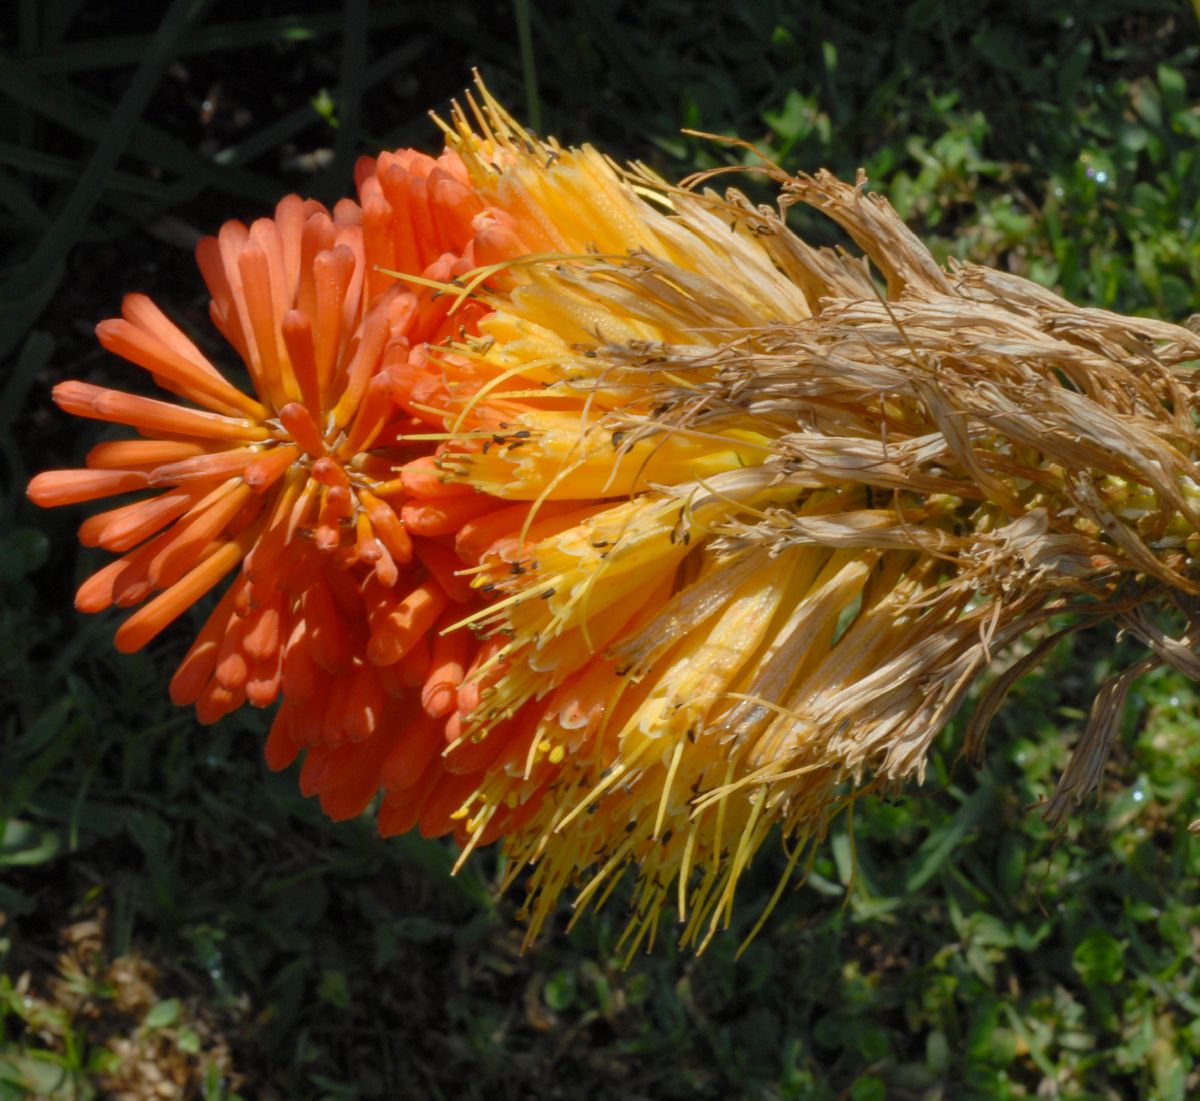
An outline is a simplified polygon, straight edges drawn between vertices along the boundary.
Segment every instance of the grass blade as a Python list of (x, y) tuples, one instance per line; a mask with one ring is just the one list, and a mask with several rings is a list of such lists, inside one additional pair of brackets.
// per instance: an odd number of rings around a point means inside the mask
[[(175, 43), (206, 8), (210, 0), (175, 0), (167, 12), (115, 113), (103, 132), (88, 164), (47, 234), (42, 238), (34, 252), (6, 281), (0, 291), (0, 298), (9, 299), (31, 282), (46, 287), (51, 273), (60, 268), (65, 257), (82, 233), (93, 208), (103, 192), (109, 175), (130, 139), (136, 121), (141, 115), (162, 73), (174, 55)], [(26, 300), (0, 314), (0, 357), (6, 356), (22, 337), (36, 313), (31, 312), (33, 304)]]
[(337, 128), (334, 145), (334, 157), (317, 182), (316, 191), (322, 196), (333, 197), (341, 194), (350, 175), (360, 131), (361, 108), (367, 55), (366, 40), (368, 21), (368, 0), (346, 0), (339, 90), (337, 94)]
[(536, 132), (542, 131), (541, 106), (538, 90), (536, 60), (535, 58), (530, 9), (528, 0), (514, 0), (517, 27), (526, 102), (526, 113), (529, 126)]

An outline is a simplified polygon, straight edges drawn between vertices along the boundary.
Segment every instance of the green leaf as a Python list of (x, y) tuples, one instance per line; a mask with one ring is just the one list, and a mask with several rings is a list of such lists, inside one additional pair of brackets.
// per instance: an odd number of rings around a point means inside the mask
[(18, 819), (9, 819), (4, 823), (0, 838), (0, 866), (29, 866), (47, 863), (62, 851), (62, 835), (60, 831), (41, 827), (31, 822)]
[(1171, 114), (1181, 110), (1187, 106), (1187, 82), (1183, 74), (1177, 69), (1165, 63), (1159, 65), (1157, 71), (1158, 84), (1161, 91), (1164, 104)]
[(781, 110), (764, 112), (763, 120), (789, 145), (803, 139), (810, 131), (817, 113), (814, 102), (801, 95), (799, 91), (793, 88), (787, 93)]
[(340, 969), (325, 969), (321, 975), (318, 988), (318, 993), (321, 1000), (339, 1009), (345, 1009), (350, 1005), (351, 997), (349, 985), (346, 973)]
[(952, 856), (955, 850), (994, 804), (994, 789), (989, 785), (983, 785), (967, 798), (950, 820), (930, 834), (909, 863), (904, 880), (904, 893), (911, 895), (918, 891), (936, 875), (939, 870)]
[(872, 1075), (859, 1078), (850, 1086), (849, 1095), (851, 1101), (885, 1101), (887, 1095), (885, 1083), (881, 1078)]
[(149, 1030), (165, 1028), (174, 1024), (179, 1018), (182, 1007), (181, 1001), (177, 998), (169, 998), (158, 1002), (148, 1010), (142, 1022), (143, 1027)]
[(395, 936), (399, 939), (415, 943), (428, 943), (439, 938), (446, 937), (449, 931), (445, 924), (434, 919), (417, 915), (413, 915), (396, 920), (392, 926)]
[(67, 719), (75, 705), (75, 701), (71, 695), (65, 695), (53, 701), (41, 715), (29, 725), (22, 738), (21, 747), (24, 754), (31, 756), (39, 752), (62, 733)]
[(1097, 930), (1089, 934), (1076, 947), (1073, 954), (1073, 965), (1087, 986), (1108, 985), (1119, 981), (1124, 973), (1125, 946), (1109, 933)]
[(34, 381), (48, 364), (56, 346), (56, 340), (48, 333), (38, 330), (30, 333), (23, 344), (14, 366), (5, 371), (4, 385), (0, 391), (0, 426), (6, 427), (12, 424), (22, 411), (29, 391)]
[(1161, 277), (1159, 292), (1163, 303), (1164, 314), (1169, 318), (1182, 318), (1192, 307), (1196, 300), (1195, 296), (1197, 292), (1182, 279), (1172, 274), (1166, 274)]
[(561, 1011), (570, 1007), (575, 1000), (577, 989), (576, 974), (572, 971), (563, 969), (555, 972), (546, 981), (544, 989), (544, 998), (548, 1007), (555, 1011)]
[(58, 1098), (76, 1098), (72, 1076), (67, 1068), (50, 1056), (40, 1057), (13, 1052), (9, 1053), (0, 1051), (0, 1084), (9, 1084), (27, 1092), (23, 1096), (53, 1101)]

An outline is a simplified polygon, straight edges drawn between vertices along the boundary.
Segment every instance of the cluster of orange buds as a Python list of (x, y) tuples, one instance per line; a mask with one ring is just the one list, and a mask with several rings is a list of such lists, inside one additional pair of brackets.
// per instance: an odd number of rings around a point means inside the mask
[(481, 383), (473, 361), (444, 349), (475, 337), (486, 305), (438, 289), (479, 266), (503, 261), (524, 248), (508, 214), (489, 208), (453, 151), (437, 158), (407, 150), (360, 160), (356, 173), (359, 200), (340, 200), (333, 209), (292, 195), (249, 227), (233, 220), (198, 245), (197, 261), (210, 292), (212, 322), (245, 365), (252, 393), (236, 387), (182, 330), (142, 293), (125, 297), (121, 317), (98, 324), (98, 340), (187, 405), (73, 380), (55, 386), (54, 399), (65, 412), (135, 428), (141, 438), (106, 440), (89, 451), (85, 469), (47, 471), (32, 479), (28, 496), (43, 507), (135, 494), (137, 498), (85, 520), (80, 541), (120, 555), (83, 583), (75, 601), (81, 612), (141, 606), (119, 626), (115, 643), (125, 652), (142, 648), (222, 581), (233, 576), (170, 682), (171, 698), (211, 723), (247, 702), (260, 708), (281, 701), (266, 749), (272, 767), (284, 767), (307, 749), (300, 783), (336, 819), (359, 814), (382, 787), (381, 829), (442, 834), (485, 763), (476, 749), (445, 750), (457, 740), (459, 695), (465, 678), (495, 650), (466, 631), (449, 631), (480, 603), (462, 573), (529, 510), (448, 480), (438, 468), (446, 443), (445, 409), (475, 393)]

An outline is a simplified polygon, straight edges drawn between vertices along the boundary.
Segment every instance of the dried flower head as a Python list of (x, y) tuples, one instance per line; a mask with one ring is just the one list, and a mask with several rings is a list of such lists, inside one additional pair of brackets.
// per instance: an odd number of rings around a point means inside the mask
[(511, 388), (523, 385), (520, 440), (487, 448), (467, 438), (441, 460), (460, 481), (539, 502), (606, 500), (482, 561), (476, 582), (496, 598), (473, 622), (504, 642), (464, 722), (480, 745), (502, 732), (505, 760), (460, 807), (468, 844), (502, 808), (536, 800), (536, 811), (505, 840), (515, 868), (532, 862), (531, 930), (539, 927), (564, 887), (575, 886), (577, 904), (604, 897), (630, 863), (640, 875), (630, 946), (652, 935), (664, 906), (677, 910), (685, 941), (702, 943), (729, 919), (739, 875), (776, 822), (791, 841), (791, 869), (850, 797), (921, 776), (928, 746), (991, 663), (1018, 637), (1033, 635), (1033, 647), (982, 699), (970, 732), (972, 752), (1008, 686), (1050, 650), (1052, 617), (1068, 616), (1068, 631), (1109, 617), (1147, 642), (1153, 654), (1101, 692), (1089, 729), (1047, 812), (1056, 817), (1094, 785), (1131, 679), (1158, 661), (1196, 672), (1191, 626), (1169, 639), (1154, 612), (1163, 605), (1187, 610), (1196, 585), (1195, 372), (1200, 340), (1186, 328), (1078, 309), (1032, 283), (980, 267), (941, 269), (883, 201), (825, 175), (793, 179), (774, 169), (786, 205), (804, 201), (834, 218), (866, 257), (811, 248), (786, 229), (781, 213), (752, 207), (743, 197), (671, 188), (641, 171), (625, 177), (593, 153), (533, 143), (491, 102), (471, 124), (460, 111), (450, 136), (477, 184), (500, 210), (535, 202), (551, 218), (572, 193), (598, 195), (588, 229), (539, 242), (555, 259), (512, 268), (480, 331), (493, 342), (479, 354)]

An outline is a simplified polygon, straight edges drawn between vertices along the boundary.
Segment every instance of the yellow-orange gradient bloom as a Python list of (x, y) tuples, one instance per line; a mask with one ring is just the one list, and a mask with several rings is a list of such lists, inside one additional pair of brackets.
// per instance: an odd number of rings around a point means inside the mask
[[(476, 267), (476, 252), (495, 262), (505, 245), (458, 157), (400, 151), (358, 164), (359, 203), (344, 199), (332, 210), (292, 195), (249, 227), (233, 221), (198, 246), (197, 260), (212, 297), (211, 318), (249, 372), (253, 396), (234, 386), (145, 294), (127, 295), (120, 318), (101, 322), (96, 331), (104, 347), (142, 369), (181, 401), (165, 401), (72, 380), (55, 387), (54, 400), (68, 413), (133, 427), (141, 438), (106, 441), (91, 449), (85, 469), (42, 472), (28, 486), (31, 500), (48, 507), (135, 493), (137, 498), (85, 520), (80, 540), (121, 555), (82, 584), (75, 603), (82, 612), (141, 605), (117, 630), (121, 651), (140, 649), (211, 589), (233, 577), (171, 681), (171, 697), (209, 723), (247, 702), (259, 707), (282, 700), (266, 750), (272, 767), (284, 767), (307, 748), (300, 783), (336, 819), (359, 813), (383, 784), (391, 794), (380, 826), (389, 833), (420, 824), (427, 833), (446, 832), (476, 761), (443, 754), (460, 684), (482, 649), (468, 632), (441, 633), (476, 608), (456, 547), (483, 550), (500, 502), (467, 486), (448, 484), (435, 465), (444, 424), (437, 410), (474, 387), (471, 364), (464, 360), (430, 361), (429, 347), (472, 337), (485, 307), (439, 294), (435, 286)], [(384, 271), (422, 276), (407, 283)]]
[[(136, 494), (83, 524), (81, 540), (121, 555), (82, 585), (81, 610), (139, 606), (116, 633), (121, 650), (139, 649), (223, 579), (228, 585), (170, 683), (172, 698), (209, 723), (243, 704), (279, 704), (265, 752), (274, 769), (304, 757), (299, 782), (334, 819), (358, 814), (377, 796), (381, 832), (453, 833), (464, 853), (504, 837), (510, 877), (529, 866), (529, 936), (534, 936), (567, 888), (580, 906), (604, 901), (630, 864), (638, 874), (628, 950), (653, 940), (663, 912), (677, 913), (683, 941), (701, 945), (730, 921), (739, 878), (775, 824), (781, 826), (796, 870), (838, 808), (863, 790), (920, 775), (928, 745), (998, 649), (1064, 606), (1060, 594), (1116, 558), (1085, 529), (1062, 531), (1034, 592), (996, 579), (990, 547), (1027, 546), (1050, 521), (1046, 502), (1069, 485), (1060, 465), (988, 431), (952, 432), (964, 414), (940, 415), (946, 384), (920, 375), (923, 359), (901, 340), (863, 262), (812, 247), (743, 198), (676, 189), (638, 168), (623, 173), (592, 148), (567, 148), (526, 135), (483, 90), (444, 125), (448, 150), (436, 159), (407, 150), (361, 161), (356, 197), (329, 210), (293, 196), (251, 227), (231, 222), (197, 250), (216, 325), (247, 368), (253, 395), (235, 387), (147, 297), (132, 294), (99, 340), (182, 401), (164, 401), (71, 381), (54, 390), (65, 411), (134, 427), (142, 438), (101, 443), (83, 469), (39, 474), (28, 493), (44, 506)], [(899, 221), (849, 186), (791, 180), (841, 220), (885, 274), (893, 303), (934, 311), (933, 335), (980, 306), (957, 292)], [(1107, 577), (1085, 591), (1103, 600), (1120, 585)], [(1046, 400), (1063, 393), (1051, 357)], [(980, 368), (1000, 379), (1007, 359)]]
[[(72, 380), (54, 390), (64, 411), (136, 428), (140, 437), (99, 443), (82, 469), (39, 474), (28, 493), (43, 506), (136, 495), (83, 523), (81, 541), (121, 555), (82, 585), (80, 610), (139, 606), (116, 632), (120, 649), (137, 650), (224, 579), (228, 585), (171, 682), (171, 697), (209, 723), (243, 704), (279, 704), (265, 752), (274, 769), (304, 756), (300, 784), (334, 819), (358, 814), (377, 796), (381, 832), (453, 833), (464, 854), (504, 836), (510, 878), (529, 866), (529, 937), (571, 888), (578, 907), (604, 901), (630, 865), (638, 875), (627, 947), (653, 942), (663, 912), (677, 913), (682, 941), (701, 946), (731, 919), (739, 878), (776, 824), (790, 850), (785, 877), (804, 866), (835, 812), (863, 792), (920, 778), (929, 746), (999, 651), (1063, 614), (1115, 619), (1154, 651), (1107, 685), (1050, 808), (1057, 814), (1097, 782), (1130, 678), (1162, 661), (1195, 675), (1194, 636), (1167, 637), (1142, 610), (1197, 591), (1195, 454), (1182, 366), (1200, 355), (1196, 334), (1167, 324), (1080, 310), (1018, 277), (971, 266), (944, 271), (885, 203), (825, 174), (792, 178), (773, 168), (788, 202), (818, 206), (847, 231), (886, 280), (885, 301), (862, 257), (806, 245), (776, 212), (740, 197), (671, 187), (638, 167), (622, 172), (591, 147), (567, 148), (529, 136), (482, 90), (443, 125), (448, 150), (436, 159), (406, 150), (359, 162), (356, 199), (329, 210), (293, 196), (250, 227), (230, 222), (197, 250), (217, 327), (245, 365), (253, 393), (239, 389), (143, 294), (97, 328), (101, 342), (181, 400), (163, 401)], [(1012, 680), (1006, 674), (977, 708), (973, 745)], [(1059, 636), (1050, 635), (1013, 667), (1018, 675)]]
[[(466, 852), (507, 834), (517, 865), (539, 860), (533, 930), (571, 881), (607, 885), (628, 860), (678, 869), (703, 858), (680, 785), (724, 780), (717, 739), (709, 735), (680, 767), (707, 711), (766, 641), (744, 638), (747, 615), (771, 623), (804, 587), (783, 564), (728, 573), (731, 613), (681, 646), (678, 601), (716, 562), (706, 551), (709, 525), (730, 512), (796, 498), (757, 481), (742, 490), (727, 480), (764, 463), (772, 441), (734, 418), (656, 427), (652, 404), (674, 376), (597, 357), (598, 350), (668, 342), (716, 351), (733, 330), (807, 317), (808, 303), (755, 236), (698, 202), (644, 198), (595, 150), (531, 144), (492, 102), (471, 127), (459, 113), (439, 159), (404, 150), (359, 162), (357, 203), (345, 199), (331, 212), (293, 196), (251, 227), (230, 223), (197, 250), (216, 325), (247, 367), (254, 396), (237, 389), (146, 296), (129, 295), (121, 318), (98, 326), (101, 341), (187, 405), (66, 381), (54, 393), (65, 411), (135, 427), (143, 438), (99, 444), (83, 470), (45, 472), (29, 485), (32, 500), (52, 506), (135, 492), (139, 497), (84, 522), (81, 540), (122, 555), (83, 584), (76, 603), (84, 612), (143, 604), (118, 629), (117, 646), (137, 650), (227, 576), (233, 578), (171, 681), (171, 697), (209, 723), (243, 704), (280, 703), (267, 745), (267, 762), (281, 769), (305, 752), (300, 785), (335, 819), (360, 813), (378, 792), (381, 832), (454, 833)], [(654, 305), (632, 280), (644, 255), (662, 266)], [(651, 631), (664, 642), (630, 658), (622, 649)], [(707, 479), (725, 490), (696, 499)]]

